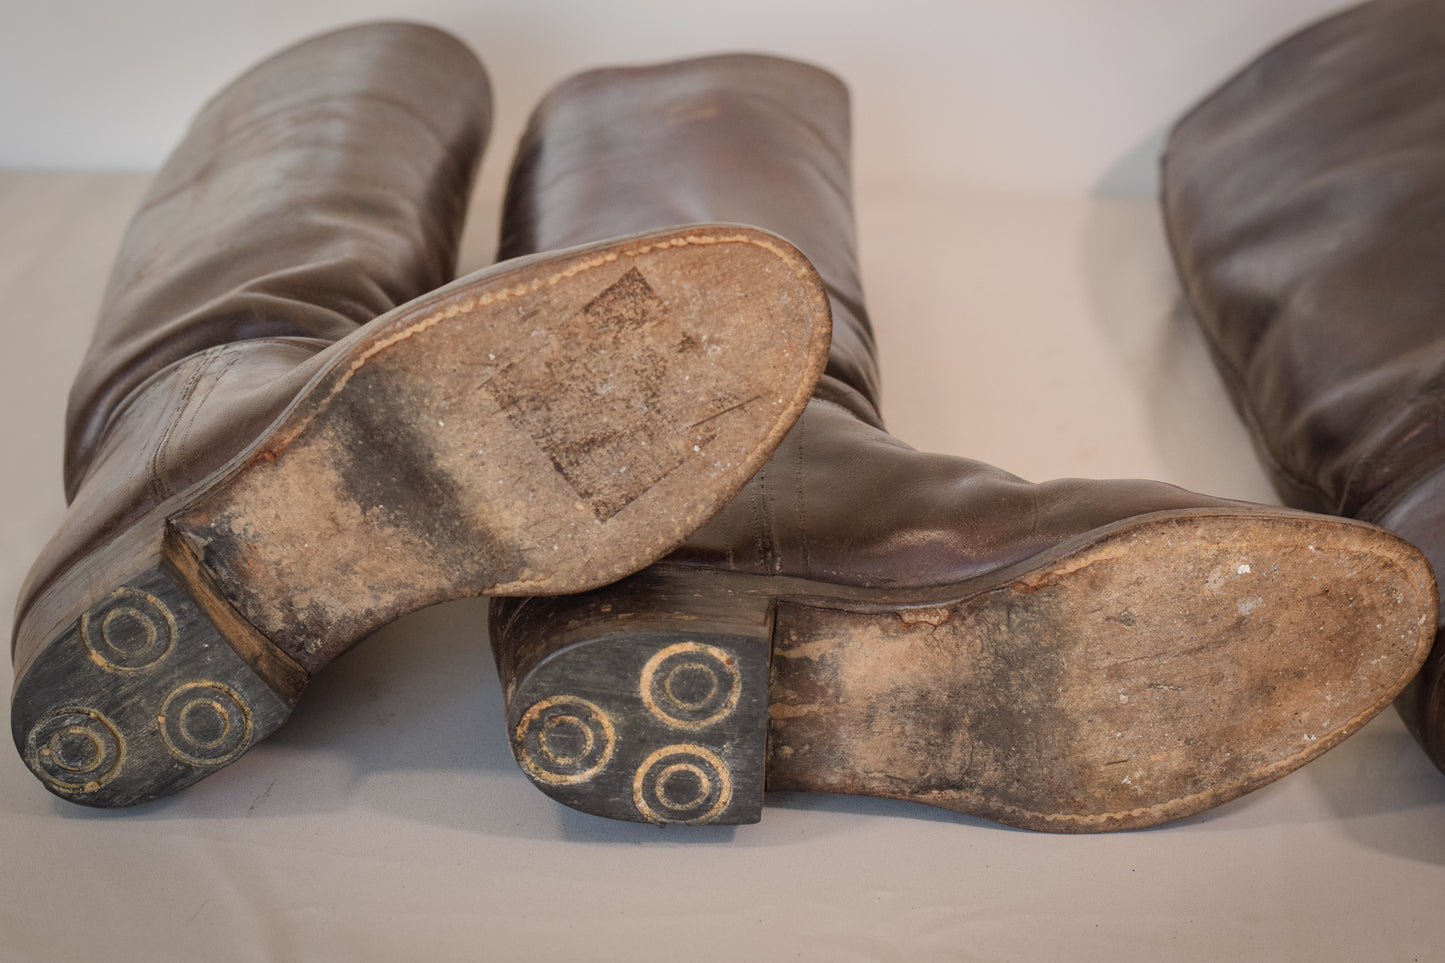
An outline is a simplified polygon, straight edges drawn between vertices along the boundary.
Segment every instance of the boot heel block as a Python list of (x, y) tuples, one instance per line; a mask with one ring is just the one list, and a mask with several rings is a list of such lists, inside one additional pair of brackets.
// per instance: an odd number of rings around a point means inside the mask
[(233, 761), (285, 722), (307, 677), (303, 670), (243, 622), (209, 587), (207, 578), (183, 553), (166, 546), (63, 628), (23, 671), (13, 697), (12, 732), (24, 762), (51, 792), (76, 803), (105, 807), (130, 805), (174, 793)]
[(493, 643), (507, 700), (508, 739), (519, 765), (540, 789), (561, 803), (592, 814), (629, 821), (688, 824), (732, 824), (757, 822), (761, 815), (767, 727), (766, 717), (773, 606), (768, 596), (716, 592), (691, 593), (685, 576), (679, 584), (649, 570), (613, 587), (558, 599), (496, 599), (493, 603)]
[[(1224, 803), (1291, 771), (1338, 743), (1388, 705), (1424, 661), (1435, 629), (1435, 585), (1427, 563), (1409, 544), (1370, 526), (1291, 513), (1224, 513), (1210, 509), (1161, 513), (1119, 523), (992, 577), (902, 596), (816, 583), (660, 567), (584, 597), (495, 603), (492, 636), (507, 691), (513, 750), (532, 779), (555, 799), (593, 814), (657, 822), (739, 822), (756, 820), (760, 789), (872, 795), (916, 801), (1032, 830), (1094, 832), (1154, 825)], [(684, 730), (658, 717), (656, 666), (675, 666), (683, 704), (723, 690), (728, 674), (693, 668), (693, 653), (714, 649), (734, 658), (743, 687), (737, 719)], [(734, 801), (714, 809), (711, 771), (699, 759), (727, 762)], [(691, 805), (672, 816), (641, 789), (660, 776), (664, 797)]]

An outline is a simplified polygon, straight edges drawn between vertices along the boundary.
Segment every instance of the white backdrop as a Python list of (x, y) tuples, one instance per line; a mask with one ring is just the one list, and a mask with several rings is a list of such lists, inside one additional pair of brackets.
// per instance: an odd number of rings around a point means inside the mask
[[(412, 16), (458, 32), (487, 62), (498, 98), (496, 124), (460, 256), (464, 272), (491, 260), (502, 182), (518, 132), (537, 97), (565, 75), (595, 66), (746, 48), (806, 58), (839, 72), (853, 89), (862, 270), (882, 353), (885, 413), (894, 432), (917, 447), (977, 457), (1035, 480), (1068, 475), (1153, 477), (1226, 497), (1273, 498), (1178, 293), (1152, 195), (1158, 141), (1172, 118), (1266, 45), (1328, 11), (1329, 0), (942, 0), (502, 2), (343, 0), (0, 0), (0, 167), (72, 170), (0, 171), (0, 615), (10, 613), (24, 572), (61, 519), (60, 418), (125, 224), (156, 166), (204, 99), (252, 62), (309, 34), (365, 19)], [(1320, 760), (1242, 800), (1157, 830), (1076, 839), (1017, 832), (925, 807), (858, 798), (770, 794), (759, 826), (663, 830), (588, 817), (555, 805), (529, 784), (509, 755), (480, 599), (417, 612), (380, 632), (315, 679), (288, 725), (233, 765), (177, 796), (124, 811), (88, 811), (46, 795), (9, 747), (0, 747), (0, 960), (108, 960), (682, 959), (933, 960), (1438, 960), (1445, 943), (1445, 782), (1389, 711)], [(12, 684), (8, 660), (0, 659), (0, 692)]]
[(412, 0), (3, 0), (0, 4), (0, 166), (149, 169), (157, 165), (201, 102), (226, 81), (263, 56), (304, 36), (359, 20), (404, 17), (435, 23), (457, 33), (479, 53), (492, 72), (499, 116), (487, 171), (496, 177), (531, 106), (548, 87), (573, 72), (606, 64), (653, 61), (727, 50), (757, 50), (809, 59), (834, 70), (850, 83), (855, 97), (859, 184), (906, 178), (998, 191), (1150, 190), (1153, 176), (1152, 140), (1185, 106), (1275, 38), (1341, 4), (1327, 0), (715, 0)]

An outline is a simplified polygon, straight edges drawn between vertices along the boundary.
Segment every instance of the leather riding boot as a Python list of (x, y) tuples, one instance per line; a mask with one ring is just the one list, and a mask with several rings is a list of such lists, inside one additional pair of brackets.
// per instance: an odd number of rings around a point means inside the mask
[(834, 335), (827, 373), (797, 426), (741, 494), (667, 560), (610, 587), (569, 597), (494, 601), (490, 628), (505, 690), (512, 748), (523, 769), (556, 800), (593, 813), (665, 824), (756, 821), (764, 788), (866, 794), (912, 800), (1034, 829), (1076, 833), (1144, 826), (1204, 809), (1262, 785), (1325, 751), (1390, 702), (1425, 657), (1435, 618), (1435, 587), (1426, 562), (1402, 540), (1368, 525), (1200, 496), (1162, 483), (1064, 480), (1037, 485), (976, 461), (919, 453), (886, 433), (877, 410), (877, 371), (854, 258), (846, 88), (827, 72), (767, 57), (728, 56), (651, 67), (590, 72), (564, 83), (535, 111), (516, 160), (504, 220), (503, 253), (517, 256), (624, 231), (713, 218), (761, 226), (791, 239), (818, 267), (832, 299)]
[[(1445, 299), (1439, 277), (1445, 258), (1445, 4), (1436, 0), (1394, 0), (1365, 4), (1315, 25), (1271, 49), (1212, 94), (1175, 127), (1164, 160), (1164, 207), (1170, 240), (1185, 290), (1234, 401), (1284, 502), (1368, 521), (1394, 531), (1421, 548), (1439, 572), (1445, 562)], [(1445, 644), (1438, 644), (1421, 674), (1396, 703), (1401, 715), (1437, 766), (1445, 770)]]
[(305, 42), (256, 67), (207, 105), (156, 178), (124, 241), (91, 348), (72, 392), (65, 459), (69, 513), (22, 588), (14, 640), (13, 734), (24, 760), (53, 793), (89, 805), (124, 805), (175, 791), (231, 761), (282, 722), (311, 674), (384, 622), (427, 604), (474, 593), (568, 592), (604, 584), (660, 558), (733, 496), (768, 456), (806, 403), (828, 352), (827, 300), (814, 270), (785, 242), (753, 229), (704, 226), (619, 239), (488, 269), (450, 284), (469, 188), (489, 126), (489, 90), (484, 70), (459, 41), (428, 27), (389, 24), (353, 28)]

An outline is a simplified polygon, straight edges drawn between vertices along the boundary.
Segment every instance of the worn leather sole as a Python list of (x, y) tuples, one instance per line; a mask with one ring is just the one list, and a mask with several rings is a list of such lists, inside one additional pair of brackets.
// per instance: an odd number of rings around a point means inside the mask
[(570, 806), (603, 816), (656, 823), (745, 823), (759, 819), (764, 789), (872, 795), (916, 801), (1038, 831), (1091, 832), (1149, 826), (1216, 806), (1284, 775), (1339, 742), (1390, 703), (1423, 662), (1434, 634), (1436, 597), (1432, 572), (1418, 552), (1390, 534), (1360, 524), (1301, 515), (1194, 510), (1152, 514), (1115, 525), (986, 579), (903, 595), (802, 581), (659, 565), (606, 589), (562, 599), (494, 600), (492, 634), (505, 688), (512, 749), (522, 767), (545, 793)]
[(683, 539), (744, 484), (799, 415), (825, 362), (830, 333), (826, 297), (812, 267), (786, 242), (752, 229), (719, 226), (651, 234), (525, 261), (453, 284), (381, 318), (334, 347), (326, 365), (263, 438), (214, 477), (170, 500), (65, 573), (26, 609), (17, 632), (17, 653), (33, 653), (17, 670), (12, 730), (24, 760), (50, 790), (77, 803), (114, 807), (176, 791), (228, 763), (282, 723), (313, 670), (380, 625), (432, 602), (481, 593), (566, 593), (604, 584), (645, 566)]

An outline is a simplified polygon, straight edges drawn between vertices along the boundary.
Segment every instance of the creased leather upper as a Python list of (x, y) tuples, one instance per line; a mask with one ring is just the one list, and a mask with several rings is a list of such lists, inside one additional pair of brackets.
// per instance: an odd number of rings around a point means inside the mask
[(66, 439), (66, 490), (71, 509), (22, 586), (17, 622), (48, 583), (165, 499), (206, 477), (250, 444), (285, 409), (323, 360), (320, 352), (364, 323), (451, 280), (472, 179), (490, 126), (490, 90), (485, 72), (468, 48), (449, 35), (425, 26), (387, 23), (349, 28), (304, 42), (261, 63), (210, 101), (157, 175), (124, 238), (88, 353), (71, 392)]
[(856, 264), (850, 184), (848, 91), (836, 77), (809, 65), (756, 55), (729, 55), (654, 66), (593, 71), (568, 80), (550, 94), (533, 115), (514, 165), (503, 222), (502, 256), (514, 256), (628, 232), (696, 221), (729, 221), (751, 224), (791, 239), (816, 265), (832, 296), (834, 338), (828, 370), (798, 424), (741, 494), (670, 557), (672, 561), (758, 574), (799, 576), (839, 584), (875, 587), (912, 587), (953, 583), (1022, 561), (1086, 531), (1149, 511), (1221, 505), (1238, 506), (1156, 483), (1065, 480), (1036, 485), (979, 462), (918, 452), (884, 432), (877, 414), (878, 372)]
[(451, 279), (470, 185), (490, 123), (490, 92), (484, 70), (465, 46), (444, 32), (411, 24), (373, 24), (330, 33), (284, 51), (245, 74), (208, 103), (157, 175), (127, 231), (104, 300), (95, 335), (72, 391), (67, 421), (66, 496), (74, 497), (113, 413), (136, 387), (163, 368), (212, 347), (253, 339), (298, 337), (335, 341), (363, 323)]
[(1235, 399), (1266, 453), (1287, 503), (1356, 517), (1395, 480), (1445, 455), (1445, 18), (1441, 0), (1389, 0), (1358, 7), (1289, 38), (1235, 76), (1176, 126), (1165, 154), (1163, 198), (1169, 233), (1184, 285)]

